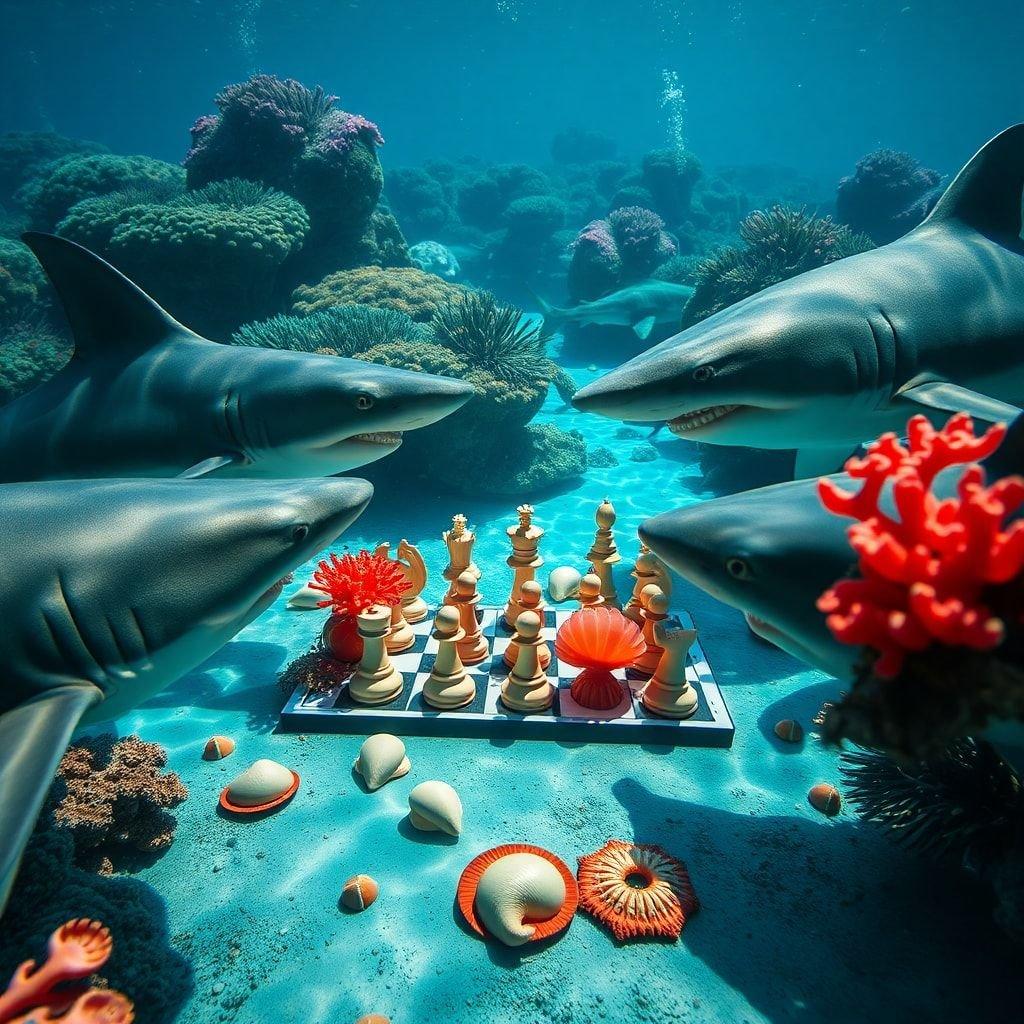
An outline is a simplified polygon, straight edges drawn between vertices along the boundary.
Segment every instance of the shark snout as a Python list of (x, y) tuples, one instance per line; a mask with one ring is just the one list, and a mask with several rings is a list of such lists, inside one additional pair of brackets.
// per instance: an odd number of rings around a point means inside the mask
[(309, 527), (309, 534), (298, 543), (308, 558), (333, 541), (358, 518), (368, 505), (374, 493), (373, 485), (365, 480), (357, 478), (327, 478), (296, 481), (293, 489), (297, 526), (305, 525)]
[(666, 373), (650, 361), (636, 365), (628, 363), (585, 386), (574, 394), (572, 404), (580, 411), (593, 413), (620, 420), (645, 421), (668, 420), (678, 415), (681, 403), (680, 390), (681, 382), (677, 382), (674, 374)]
[(398, 431), (416, 429), (430, 425), (446, 417), (461, 408), (474, 394), (474, 386), (465, 380), (403, 370), (403, 375), (390, 381), (384, 391), (378, 416), (381, 425), (373, 429)]

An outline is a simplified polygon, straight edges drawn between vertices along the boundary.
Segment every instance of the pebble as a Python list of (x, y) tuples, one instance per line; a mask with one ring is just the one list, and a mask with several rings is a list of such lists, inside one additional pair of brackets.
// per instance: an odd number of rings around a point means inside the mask
[(219, 982), (214, 984), (211, 990), (212, 995), (216, 996), (220, 994), (224, 990), (225, 986), (223, 982)]
[(791, 719), (778, 721), (774, 727), (774, 733), (781, 740), (791, 743), (799, 743), (803, 738), (803, 729), (799, 722)]
[(825, 783), (819, 783), (811, 788), (808, 794), (808, 801), (815, 809), (829, 817), (835, 816), (841, 810), (842, 804), (841, 795), (835, 787)]

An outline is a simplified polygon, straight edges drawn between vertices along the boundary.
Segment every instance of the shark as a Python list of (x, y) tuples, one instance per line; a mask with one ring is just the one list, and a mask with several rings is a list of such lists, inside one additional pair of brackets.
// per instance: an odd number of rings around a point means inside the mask
[(622, 420), (666, 422), (676, 436), (714, 444), (798, 450), (796, 476), (815, 476), (837, 470), (856, 446), (889, 430), (900, 431), (911, 414), (921, 412), (937, 423), (960, 409), (988, 422), (1012, 418), (1024, 397), (1024, 244), (1021, 239), (1021, 198), (1024, 181), (1024, 123), (1008, 128), (987, 143), (959, 172), (922, 224), (892, 243), (813, 270), (766, 289), (686, 329), (579, 390), (572, 399), (578, 409)]
[(0, 914), (54, 773), (76, 726), (114, 718), (149, 698), (206, 659), (274, 602), (285, 576), (335, 540), (364, 510), (374, 490), (365, 480), (322, 478), (309, 480), (262, 481), (133, 479), (25, 482), (0, 485), (0, 530), (5, 540), (0, 608), (0, 795)]
[(630, 326), (639, 339), (646, 340), (656, 326), (678, 326), (681, 320), (683, 308), (693, 293), (693, 287), (655, 279), (649, 279), (623, 288), (596, 300), (580, 303), (570, 308), (553, 307), (539, 296), (535, 296), (547, 325), (556, 330), (564, 324)]
[(382, 458), (399, 447), (403, 431), (431, 425), (462, 406), (474, 392), (465, 381), (324, 355), (221, 344), (201, 337), (180, 324), (131, 281), (94, 253), (68, 240), (39, 232), (23, 236), (52, 282), (63, 305), (74, 340), (74, 353), (68, 364), (52, 378), (0, 410), (0, 482), (84, 478), (207, 476), (270, 478), (327, 476), (345, 472)]

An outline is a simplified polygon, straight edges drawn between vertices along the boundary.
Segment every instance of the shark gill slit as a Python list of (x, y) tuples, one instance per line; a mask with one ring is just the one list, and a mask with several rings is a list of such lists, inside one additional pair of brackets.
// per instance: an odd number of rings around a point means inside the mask
[(133, 606), (129, 606), (128, 611), (131, 618), (135, 625), (138, 635), (140, 646), (147, 660), (151, 660), (153, 648), (147, 635), (141, 617)]
[(73, 636), (94, 666), (97, 673), (96, 681), (105, 678), (107, 673), (104, 667), (104, 661), (95, 651), (87, 638), (87, 634), (75, 613), (62, 574), (57, 575), (58, 592), (67, 614), (68, 621), (71, 627)]

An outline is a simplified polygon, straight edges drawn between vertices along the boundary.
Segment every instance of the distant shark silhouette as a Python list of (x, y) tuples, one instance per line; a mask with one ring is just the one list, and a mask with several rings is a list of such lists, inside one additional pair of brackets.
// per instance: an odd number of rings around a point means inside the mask
[(0, 914), (10, 889), (25, 844), (72, 732), (80, 722), (113, 718), (139, 704), (206, 659), (272, 603), (280, 590), (279, 580), (330, 543), (363, 511), (374, 490), (365, 480), (326, 478), (300, 481), (110, 480), (0, 484), (0, 535), (4, 536), (3, 581), (0, 593), (0, 825)]
[(646, 340), (656, 325), (679, 326), (683, 309), (694, 291), (692, 287), (654, 279), (650, 279), (628, 286), (596, 300), (580, 303), (570, 308), (553, 307), (539, 296), (535, 296), (547, 326), (558, 330), (563, 324), (627, 326), (632, 328), (639, 339)]
[(698, 323), (578, 391), (573, 402), (579, 409), (629, 421), (665, 421), (681, 437), (726, 445), (798, 450), (797, 477), (835, 471), (857, 445), (888, 430), (900, 431), (911, 413), (923, 412), (938, 423), (949, 411), (965, 410), (986, 421), (1012, 418), (1024, 398), (1024, 244), (1021, 240), (1021, 197), (1024, 180), (1024, 125), (1014, 126), (995, 137), (962, 169), (924, 222), (898, 241), (809, 272), (766, 289)]
[(101, 477), (205, 475), (284, 478), (334, 475), (379, 459), (399, 447), (402, 431), (432, 424), (462, 406), (474, 391), (467, 382), (331, 356), (219, 344), (200, 337), (172, 319), (157, 303), (101, 258), (68, 240), (31, 232), (23, 237), (52, 281), (62, 301), (74, 337), (75, 351), (70, 363), (54, 377), (0, 411), (0, 481)]

